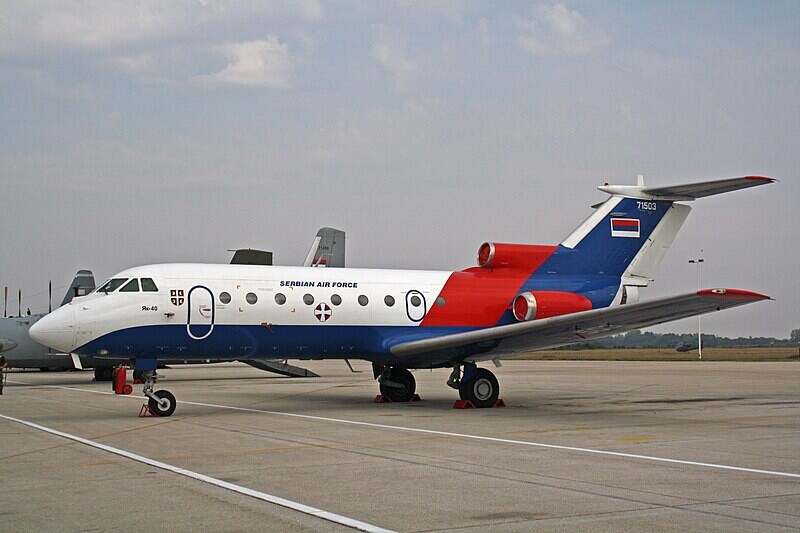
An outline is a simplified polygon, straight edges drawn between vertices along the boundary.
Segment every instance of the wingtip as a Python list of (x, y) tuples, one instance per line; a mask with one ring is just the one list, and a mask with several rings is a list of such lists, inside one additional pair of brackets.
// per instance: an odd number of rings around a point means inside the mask
[(740, 300), (758, 301), (759, 300), (772, 300), (772, 298), (766, 295), (746, 290), (721, 288), (713, 288), (711, 289), (704, 289), (697, 292), (698, 295), (718, 298)]
[(763, 176), (745, 176), (745, 179), (762, 181), (766, 183), (772, 183), (780, 181), (774, 178)]

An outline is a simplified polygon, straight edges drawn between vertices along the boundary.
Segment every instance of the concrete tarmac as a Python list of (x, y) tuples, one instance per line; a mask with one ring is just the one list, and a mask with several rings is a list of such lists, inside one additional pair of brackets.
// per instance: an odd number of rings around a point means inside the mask
[(495, 370), (507, 407), (481, 410), (453, 410), (457, 392), (445, 386), (448, 370), (414, 371), (422, 401), (408, 404), (374, 404), (377, 388), (368, 363), (352, 362), (359, 374), (339, 361), (302, 363), (322, 378), (284, 378), (237, 363), (178, 367), (162, 370), (157, 389), (169, 389), (180, 401), (174, 416), (166, 418), (139, 418), (141, 386), (135, 386), (133, 396), (112, 396), (109, 383), (93, 383), (91, 372), (48, 373), (10, 372), (0, 409), (0, 465), (0, 531), (128, 531), (155, 528), (168, 531), (346, 531), (348, 527), (30, 427), (7, 417), (26, 421), (170, 465), (381, 528), (398, 531), (787, 531), (800, 529), (800, 363), (622, 362), (564, 362), (512, 361)]

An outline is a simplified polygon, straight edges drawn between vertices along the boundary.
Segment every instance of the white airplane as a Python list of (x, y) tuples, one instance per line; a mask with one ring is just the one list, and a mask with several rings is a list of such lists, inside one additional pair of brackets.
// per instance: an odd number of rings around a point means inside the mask
[(684, 201), (774, 182), (771, 178), (751, 176), (667, 187), (646, 187), (640, 177), (638, 186), (600, 186), (610, 197), (557, 246), (485, 243), (478, 250), (478, 266), (457, 272), (359, 269), (330, 269), (247, 265), (159, 264), (136, 267), (120, 272), (93, 293), (46, 316), (29, 329), (32, 337), (43, 344), (74, 354), (129, 359), (143, 374), (150, 410), (163, 417), (173, 414), (177, 402), (168, 390), (153, 391), (153, 373), (160, 360), (219, 358), (364, 359), (370, 361), (382, 395), (393, 401), (411, 401), (416, 383), (410, 369), (453, 368), (447, 384), (459, 390), (460, 398), (479, 407), (492, 407), (499, 398), (499, 385), (493, 373), (477, 364), (535, 350), (552, 348), (767, 299), (765, 295), (741, 290), (716, 288), (638, 303), (639, 289), (647, 285), (690, 210)]
[[(20, 311), (19, 317), (0, 317), (0, 352), (8, 351), (6, 357), (8, 368), (35, 368), (52, 371), (93, 368), (95, 381), (112, 381), (114, 367), (127, 361), (126, 357), (120, 360), (83, 356), (76, 358), (33, 341), (28, 333), (29, 327), (43, 317), (45, 313), (22, 315)], [(309, 250), (304, 266), (326, 266), (334, 268), (341, 268), (345, 266), (345, 242), (346, 236), (345, 231), (328, 227), (324, 227), (319, 229)], [(258, 369), (293, 377), (318, 377), (314, 373), (306, 369), (290, 365), (287, 361), (258, 359), (254, 360), (243, 359), (243, 362)], [(60, 305), (64, 305), (75, 297), (81, 297), (95, 290), (95, 282), (92, 272), (88, 270), (79, 270)], [(272, 252), (248, 249), (239, 249), (231, 260), (231, 264), (272, 264)], [(160, 360), (161, 365), (173, 365), (185, 363), (185, 360)], [(230, 359), (190, 360), (194, 363), (207, 363), (229, 361)], [(6, 287), (4, 307), (7, 310), (8, 292)]]

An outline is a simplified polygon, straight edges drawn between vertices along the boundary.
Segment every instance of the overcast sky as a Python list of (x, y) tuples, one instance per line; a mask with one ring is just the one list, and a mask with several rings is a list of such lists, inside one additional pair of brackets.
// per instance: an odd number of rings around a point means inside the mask
[[(643, 299), (696, 290), (697, 272), (687, 261), (703, 251), (702, 285), (755, 289), (777, 300), (704, 317), (704, 330), (725, 336), (787, 336), (800, 321), (800, 2), (507, 2), (128, 1), (0, 1), (0, 246), (0, 286), (10, 286), (10, 308), (17, 312), (16, 288), (23, 289), (23, 310), (47, 311), (47, 280), (53, 280), (57, 302), (78, 268), (90, 268), (99, 282), (124, 268), (158, 261), (228, 262), (230, 247), (255, 247), (274, 251), (277, 264), (300, 264), (318, 227), (328, 225), (346, 229), (348, 266), (452, 270), (472, 266), (482, 241), (556, 244), (607, 196), (594, 188), (606, 181), (631, 185), (641, 173), (651, 186), (756, 174), (778, 178), (781, 183), (699, 200)], [(657, 331), (693, 331), (696, 319), (663, 326)]]

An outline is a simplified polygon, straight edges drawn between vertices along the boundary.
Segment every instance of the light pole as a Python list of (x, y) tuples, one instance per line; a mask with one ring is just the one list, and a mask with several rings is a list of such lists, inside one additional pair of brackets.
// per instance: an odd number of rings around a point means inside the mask
[[(688, 263), (697, 265), (697, 290), (699, 291), (701, 287), (701, 267), (704, 260), (702, 257), (703, 251), (701, 248), (700, 253), (701, 257), (694, 259), (690, 259)], [(698, 349), (699, 359), (702, 359), (702, 347), (701, 324), (701, 315), (698, 315)]]

